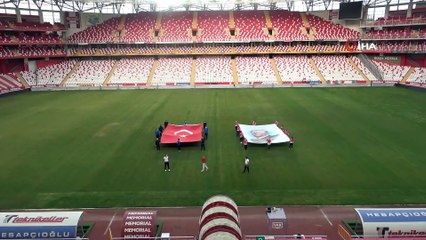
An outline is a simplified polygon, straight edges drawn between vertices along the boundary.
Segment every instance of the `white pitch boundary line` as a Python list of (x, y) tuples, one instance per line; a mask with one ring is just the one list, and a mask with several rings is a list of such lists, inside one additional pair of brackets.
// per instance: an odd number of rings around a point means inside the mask
[(117, 209), (114, 213), (114, 214), (109, 223), (104, 233), (104, 235), (106, 235), (108, 231), (108, 230), (110, 227), (117, 213)]
[(334, 226), (333, 225), (327, 216), (321, 208), (320, 210), (321, 212), (324, 217), (330, 225), (330, 226)]

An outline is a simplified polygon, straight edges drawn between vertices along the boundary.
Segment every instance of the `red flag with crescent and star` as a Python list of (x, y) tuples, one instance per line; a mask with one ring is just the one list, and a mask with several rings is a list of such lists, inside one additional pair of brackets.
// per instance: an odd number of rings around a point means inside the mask
[(203, 124), (194, 124), (180, 125), (168, 124), (166, 128), (163, 132), (160, 141), (162, 144), (177, 143), (178, 138), (180, 138), (181, 143), (192, 142), (200, 142), (202, 137)]

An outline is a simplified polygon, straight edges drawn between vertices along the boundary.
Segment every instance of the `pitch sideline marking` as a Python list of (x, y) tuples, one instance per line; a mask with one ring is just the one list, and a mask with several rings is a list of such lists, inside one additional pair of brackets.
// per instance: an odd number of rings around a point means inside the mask
[(108, 231), (108, 230), (110, 227), (117, 213), (117, 209), (114, 213), (114, 214), (111, 219), (104, 233), (104, 235), (106, 235)]
[(320, 209), (321, 212), (324, 217), (330, 225), (330, 226), (334, 226), (333, 225), (327, 216), (324, 212), (323, 209)]

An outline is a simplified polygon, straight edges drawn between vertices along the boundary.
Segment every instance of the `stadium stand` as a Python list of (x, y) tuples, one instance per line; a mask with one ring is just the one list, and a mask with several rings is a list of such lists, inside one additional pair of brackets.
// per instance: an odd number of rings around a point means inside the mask
[(77, 62), (76, 60), (67, 60), (59, 63), (55, 64), (39, 69), (35, 72), (25, 71), (21, 72), (24, 79), (32, 86), (39, 85), (43, 85), (58, 86), (65, 77), (71, 70)]
[(401, 81), (402, 79), (410, 68), (411, 67), (405, 66), (400, 66), (393, 64), (390, 63), (373, 60), (373, 62), (377, 67), (382, 74), (383, 72), (383, 80), (386, 81), (390, 81), (394, 82)]
[(320, 40), (337, 40), (356, 39), (360, 39), (360, 33), (351, 29), (342, 26), (338, 24), (334, 24), (322, 18), (312, 15), (308, 15), (307, 17), (310, 25), (314, 33), (315, 39)]
[(195, 83), (196, 85), (211, 84), (233, 84), (233, 77), (231, 63), (231, 57), (201, 57), (197, 58), (196, 73), (196, 78)]
[(312, 81), (320, 81), (311, 65), (309, 64), (309, 60), (307, 56), (275, 56), (274, 58), (279, 72), (282, 79), (283, 83), (304, 83)]
[(143, 58), (137, 57), (139, 58), (129, 58), (121, 59), (117, 68), (112, 77), (108, 85), (117, 86), (117, 85), (122, 86), (146, 86), (149, 74), (154, 62), (154, 58)]
[(153, 42), (154, 31), (156, 18), (156, 13), (149, 12), (145, 12), (142, 14), (136, 14), (128, 15), (124, 27), (124, 31), (122, 31), (122, 36), (120, 36), (120, 42), (125, 43), (129, 43), (144, 42), (149, 43)]
[(16, 75), (12, 73), (7, 73), (9, 74), (0, 74), (0, 94), (6, 93), (19, 90), (24, 89), (24, 86), (21, 84)]
[(235, 27), (238, 29), (236, 37), (236, 40), (241, 41), (264, 41), (269, 39), (266, 34), (266, 22), (265, 17), (263, 11), (234, 11)]
[(108, 74), (111, 70), (114, 63), (114, 60), (87, 60), (79, 62), (80, 64), (74, 73), (70, 77), (66, 83), (65, 83), (67, 87), (86, 86), (101, 86), (105, 80)]
[(192, 58), (188, 57), (177, 57), (173, 58), (159, 58), (158, 66), (154, 74), (151, 85), (161, 85), (161, 86), (165, 85), (169, 86), (178, 85), (189, 85), (190, 83), (191, 70), (192, 62)]
[(114, 43), (114, 37), (118, 35), (118, 30), (119, 18), (113, 18), (107, 20), (103, 23), (92, 26), (82, 31), (76, 33), (70, 36), (69, 41), (71, 43)]
[(302, 34), (301, 29), (303, 27), (303, 23), (299, 13), (295, 12), (281, 11), (276, 10), (274, 11), (270, 11), (270, 16), (273, 28), (276, 33), (274, 38), (277, 40), (291, 41), (300, 40), (308, 40), (307, 34)]
[(158, 42), (192, 42), (192, 38), (190, 36), (191, 29), (193, 18), (193, 12), (174, 12), (165, 14), (164, 13), (161, 23), (161, 29), (160, 34), (158, 38)]
[(313, 56), (312, 59), (313, 59), (323, 75), (325, 79), (331, 83), (333, 83), (336, 81), (351, 81), (346, 83), (352, 83), (352, 81), (360, 81), (364, 80), (362, 76), (360, 76), (354, 67), (350, 64), (346, 58), (346, 56), (333, 55), (331, 56)]
[(414, 71), (409, 77), (407, 80), (407, 82), (413, 83), (424, 84), (426, 83), (426, 68), (415, 67), (414, 70)]
[(378, 80), (371, 72), (362, 62), (358, 57), (354, 56), (350, 56), (350, 58), (358, 67), (366, 76), (370, 81), (376, 81)]
[(269, 58), (264, 56), (254, 57), (236, 57), (237, 68), (238, 78), (239, 83), (244, 84), (277, 84), (278, 82), (276, 77), (273, 71)]
[(213, 12), (198, 12), (198, 25), (199, 33), (197, 37), (197, 41), (201, 42), (210, 41), (230, 41), (229, 27), (228, 29), (229, 23), (229, 13), (222, 11), (217, 11)]

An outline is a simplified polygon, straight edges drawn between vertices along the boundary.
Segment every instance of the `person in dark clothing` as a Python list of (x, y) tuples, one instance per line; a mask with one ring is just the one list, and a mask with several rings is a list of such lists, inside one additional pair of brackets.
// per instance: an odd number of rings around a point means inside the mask
[(165, 120), (164, 123), (164, 128), (167, 128), (169, 122), (167, 121), (169, 120)]
[(161, 136), (162, 134), (164, 129), (162, 125), (160, 124), (159, 128), (158, 128), (160, 132)]
[(246, 156), (244, 163), (244, 168), (243, 173), (247, 172), (246, 171), (246, 169), (249, 174), (249, 171), (250, 161), (248, 157)]
[(160, 142), (159, 138), (156, 138), (155, 144), (156, 146), (156, 150), (158, 150), (159, 152), (160, 148)]
[(205, 128), (207, 126), (207, 122), (204, 122), (203, 124), (203, 128)]
[(209, 130), (207, 126), (204, 128), (204, 137), (206, 141), (208, 138), (208, 134)]
[(161, 134), (158, 128), (155, 130), (155, 134), (156, 138), (160, 138)]
[(205, 145), (205, 140), (203, 137), (201, 140), (201, 150), (206, 150)]
[(292, 136), (291, 135), (289, 145), (289, 149), (292, 149), (294, 144), (294, 137)]
[(177, 143), (177, 148), (180, 152), (181, 148), (181, 143), (180, 138), (178, 138)]

